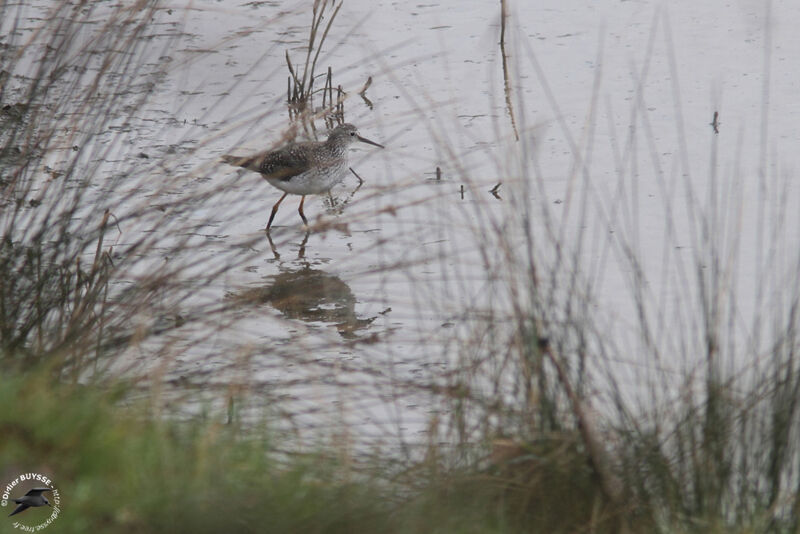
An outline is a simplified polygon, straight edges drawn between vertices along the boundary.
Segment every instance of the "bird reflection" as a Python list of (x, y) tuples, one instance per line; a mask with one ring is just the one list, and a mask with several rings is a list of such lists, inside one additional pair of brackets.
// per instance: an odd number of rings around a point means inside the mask
[[(262, 287), (245, 289), (231, 296), (240, 303), (254, 305), (270, 304), (288, 318), (301, 320), (307, 322), (321, 322), (333, 324), (342, 337), (350, 339), (358, 338), (358, 332), (371, 324), (376, 317), (359, 318), (355, 311), (356, 298), (351, 289), (340, 277), (312, 267), (305, 261), (301, 268), (288, 269), (282, 268), (282, 272), (268, 278), (268, 283)], [(307, 233), (299, 249), (299, 258), (304, 258)], [(280, 257), (272, 242), (267, 234), (274, 255)]]
[[(302, 241), (299, 245), (298, 254), (298, 259), (304, 259), (305, 255), (306, 245), (308, 241), (310, 232), (306, 231), (304, 237)], [(280, 260), (281, 257), (279, 252), (272, 239), (271, 235), (267, 231), (266, 235), (269, 245), (274, 256), (275, 260)]]

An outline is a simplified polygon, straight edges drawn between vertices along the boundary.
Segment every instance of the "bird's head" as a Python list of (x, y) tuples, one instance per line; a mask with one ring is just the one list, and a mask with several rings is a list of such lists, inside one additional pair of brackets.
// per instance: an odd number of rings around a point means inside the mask
[(345, 123), (333, 129), (330, 133), (327, 142), (336, 144), (347, 145), (357, 142), (363, 142), (380, 148), (384, 148), (384, 146), (378, 143), (374, 142), (359, 135), (358, 129), (353, 124)]

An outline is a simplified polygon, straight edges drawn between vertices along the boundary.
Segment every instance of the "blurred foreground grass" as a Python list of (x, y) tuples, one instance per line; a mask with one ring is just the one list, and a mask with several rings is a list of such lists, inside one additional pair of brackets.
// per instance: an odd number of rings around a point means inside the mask
[[(54, 383), (45, 372), (32, 372), (22, 376), (4, 376), (0, 381), (0, 403), (7, 408), (0, 412), (0, 462), (3, 477), (10, 479), (21, 473), (52, 470), (53, 482), (61, 497), (61, 512), (51, 528), (58, 532), (461, 532), (563, 532), (611, 525), (603, 516), (599, 492), (579, 454), (563, 444), (544, 453), (538, 475), (531, 478), (530, 461), (510, 470), (486, 470), (454, 474), (436, 473), (432, 462), (392, 483), (377, 466), (355, 472), (332, 447), (321, 448), (317, 454), (291, 456), (274, 454), (268, 433), (199, 417), (193, 420), (173, 421), (149, 417), (145, 405), (121, 406), (122, 390), (104, 393), (95, 388)], [(32, 508), (19, 517), (29, 524), (47, 516), (51, 510)], [(4, 519), (3, 528), (12, 524)]]
[[(40, 471), (53, 465), (54, 482), (62, 497), (62, 513), (57, 520), (58, 532), (102, 531), (107, 532), (211, 532), (238, 531), (311, 532), (386, 531), (388, 510), (366, 485), (337, 482), (328, 464), (315, 458), (277, 463), (267, 453), (268, 445), (258, 432), (248, 432), (246, 437), (230, 426), (202, 420), (173, 422), (149, 418), (143, 406), (115, 407), (118, 396), (83, 387), (57, 386), (44, 379), (41, 373), (24, 377), (4, 377), (0, 383), (0, 399), (8, 408), (0, 417), (0, 435), (4, 436), (0, 454), (0, 463), (12, 479), (16, 472)], [(34, 508), (26, 512), (29, 517), (41, 512)]]

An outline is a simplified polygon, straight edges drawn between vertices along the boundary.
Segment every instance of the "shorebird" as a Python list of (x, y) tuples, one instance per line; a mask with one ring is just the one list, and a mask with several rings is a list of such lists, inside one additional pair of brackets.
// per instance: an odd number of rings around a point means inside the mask
[(268, 233), (271, 225), (281, 203), (288, 194), (301, 195), (299, 213), (305, 225), (309, 224), (303, 212), (305, 195), (324, 193), (343, 180), (349, 167), (347, 156), (349, 146), (355, 142), (361, 142), (382, 148), (382, 145), (360, 136), (356, 127), (351, 124), (343, 124), (331, 130), (325, 142), (311, 142), (291, 143), (276, 150), (245, 157), (229, 155), (221, 156), (224, 162), (261, 173), (269, 184), (284, 192), (272, 209), (266, 229)]
[(34, 488), (28, 491), (23, 497), (11, 499), (14, 502), (18, 504), (18, 505), (10, 515), (9, 513), (9, 517), (22, 512), (30, 507), (36, 507), (46, 505), (50, 506), (48, 499), (42, 495), (43, 492), (48, 491), (52, 491), (52, 489), (48, 487), (40, 487), (38, 488)]

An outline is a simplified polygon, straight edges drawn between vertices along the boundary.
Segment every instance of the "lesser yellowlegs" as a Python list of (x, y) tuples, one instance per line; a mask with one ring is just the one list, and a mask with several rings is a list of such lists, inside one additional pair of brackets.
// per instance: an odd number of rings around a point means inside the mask
[(356, 127), (350, 124), (342, 124), (331, 131), (325, 142), (312, 142), (292, 143), (276, 150), (247, 157), (227, 155), (221, 157), (225, 162), (258, 172), (273, 186), (285, 192), (273, 207), (266, 229), (268, 232), (281, 203), (288, 194), (302, 195), (298, 212), (305, 224), (309, 224), (303, 212), (303, 204), (306, 195), (325, 193), (344, 178), (349, 168), (347, 159), (348, 147), (353, 143), (359, 141), (382, 148), (384, 146), (360, 136)]

